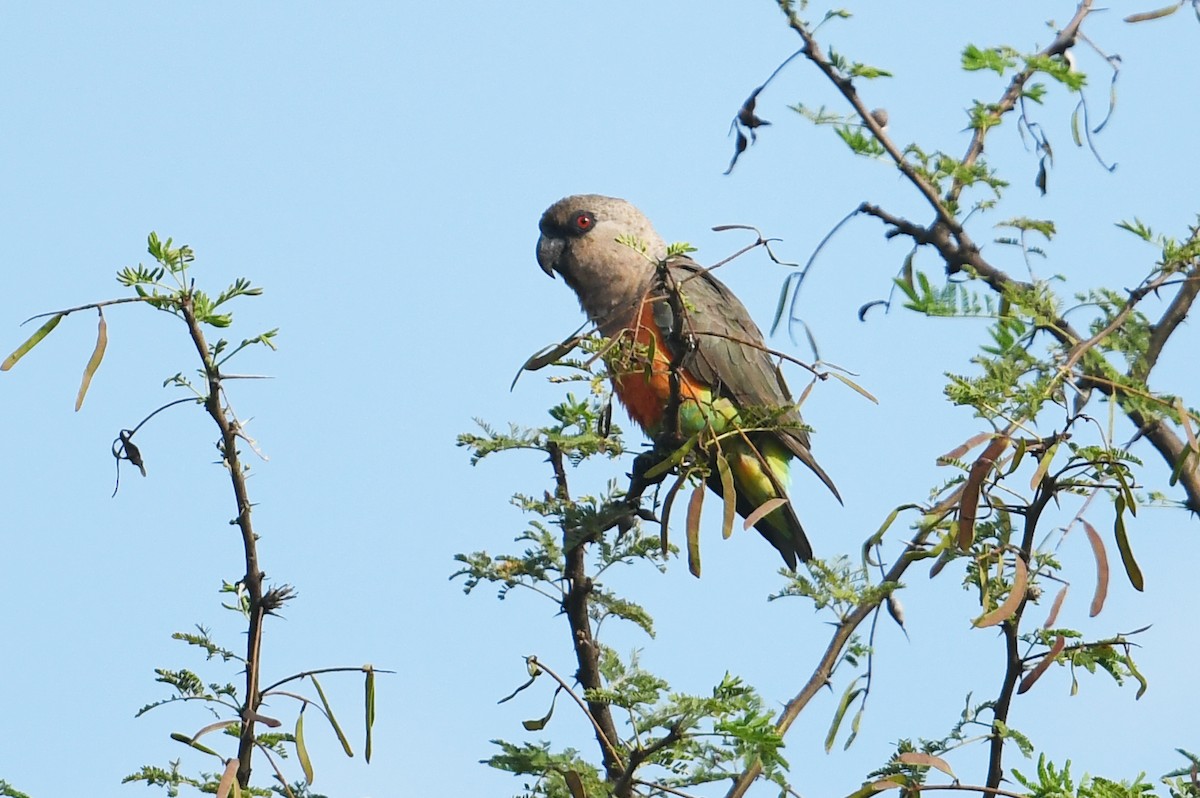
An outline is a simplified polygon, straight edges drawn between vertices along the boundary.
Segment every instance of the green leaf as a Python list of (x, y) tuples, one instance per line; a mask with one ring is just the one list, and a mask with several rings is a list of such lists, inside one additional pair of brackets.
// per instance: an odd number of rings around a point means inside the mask
[(962, 56), (962, 68), (967, 71), (977, 71), (987, 69), (993, 70), (1002, 75), (1008, 69), (1016, 66), (1015, 53), (1011, 48), (995, 48), (981, 49), (973, 45), (967, 45)]
[(883, 77), (893, 77), (892, 73), (879, 68), (859, 63), (853, 63), (850, 67), (848, 74), (852, 77), (860, 77), (866, 79), (873, 79)]
[(64, 313), (58, 313), (53, 316), (45, 323), (0, 364), (0, 371), (8, 371), (25, 355), (54, 329), (64, 317)]

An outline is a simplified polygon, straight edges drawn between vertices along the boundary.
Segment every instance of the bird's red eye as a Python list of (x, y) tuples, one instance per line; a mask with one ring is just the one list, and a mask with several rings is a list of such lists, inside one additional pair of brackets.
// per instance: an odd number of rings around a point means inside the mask
[(581, 233), (586, 232), (592, 228), (595, 222), (592, 214), (588, 212), (584, 211), (576, 214), (572, 219), (572, 223), (576, 231)]

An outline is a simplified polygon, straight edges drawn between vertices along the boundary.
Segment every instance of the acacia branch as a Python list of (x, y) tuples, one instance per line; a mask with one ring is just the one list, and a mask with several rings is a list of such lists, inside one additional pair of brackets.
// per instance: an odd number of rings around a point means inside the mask
[(1143, 370), (1148, 373), (1156, 364), (1163, 348), (1180, 323), (1185, 319), (1200, 292), (1200, 266), (1194, 266), (1189, 271), (1179, 290), (1158, 321), (1150, 327), (1150, 337), (1146, 353), (1142, 358), (1139, 373)]
[(267, 611), (263, 601), (263, 574), (259, 566), (255, 535), (251, 519), (252, 504), (248, 496), (244, 468), (240, 461), (237, 445), (238, 429), (222, 407), (222, 375), (212, 357), (210, 349), (195, 313), (190, 294), (184, 294), (178, 305), (203, 364), (208, 391), (203, 404), (221, 432), (221, 453), (232, 483), (238, 509), (234, 523), (240, 528), (244, 552), (245, 574), (241, 579), (247, 595), (249, 620), (247, 638), (247, 655), (245, 663), (246, 686), (241, 715), (243, 719), (239, 743), (237, 780), (243, 789), (248, 785), (251, 773), (251, 759), (255, 745), (254, 718), (261, 703), (258, 687), (260, 672), (260, 654), (263, 620)]
[(784, 3), (779, 3), (787, 16), (789, 25), (800, 37), (803, 43), (801, 52), (811, 62), (834, 84), (858, 114), (863, 124), (883, 147), (898, 168), (928, 201), (938, 215), (939, 221), (957, 233), (961, 231), (961, 226), (941, 201), (937, 188), (913, 167), (860, 98), (854, 86), (853, 81), (839, 73), (832, 63), (824, 56), (817, 41), (805, 22)]
[[(794, 697), (786, 703), (775, 725), (776, 732), (783, 737), (800, 714), (821, 689), (829, 683), (836, 665), (855, 631), (886, 599), (886, 594), (862, 602), (841, 620), (835, 628), (826, 649), (808, 680)], [(921, 550), (933, 527), (920, 529), (909, 542), (907, 550), (883, 577), (884, 582), (898, 582), (910, 565), (917, 561), (913, 554)], [(757, 760), (740, 774), (726, 794), (726, 798), (742, 798), (762, 772), (762, 764)]]
[[(1037, 54), (1043, 57), (1062, 56), (1075, 45), (1080, 27), (1087, 15), (1091, 12), (1092, 0), (1083, 0), (1079, 4), (1073, 17), (1058, 33), (1055, 39)], [(1035, 74), (1035, 70), (1025, 69), (1015, 74), (998, 103), (992, 106), (994, 114), (998, 117), (1011, 112), (1022, 95), (1025, 83)], [(965, 168), (974, 165), (984, 150), (984, 142), (988, 127), (981, 125), (975, 129), (961, 163)], [(957, 201), (965, 185), (960, 178), (955, 178), (945, 199), (951, 203)]]
[[(1155, 365), (1163, 347), (1179, 324), (1185, 319), (1200, 292), (1200, 264), (1194, 263), (1187, 272), (1178, 292), (1157, 322), (1151, 326), (1149, 344), (1144, 359), (1147, 371)], [(1200, 231), (1194, 229), (1192, 239), (1195, 240)]]
[(948, 785), (905, 785), (905, 789), (918, 792), (942, 790), (968, 791), (1000, 796), (1007, 798), (1029, 798), (1025, 795), (993, 787), (977, 785), (955, 784)]
[(605, 751), (610, 751), (619, 764), (619, 756), (613, 743), (597, 720), (589, 705), (585, 703), (563, 678), (554, 671), (546, 666), (534, 656), (527, 657), (527, 663), (550, 676), (559, 686), (563, 690), (571, 697), (592, 723), (602, 747)]
[[(603, 686), (599, 665), (599, 647), (593, 636), (588, 610), (588, 600), (593, 588), (593, 582), (587, 574), (585, 559), (586, 541), (570, 539), (578, 530), (567, 528), (564, 523), (564, 549), (568, 587), (562, 603), (571, 631), (578, 667), (576, 678), (586, 694), (587, 690), (600, 690)], [(624, 775), (616, 745), (619, 739), (609, 704), (588, 698), (587, 703), (589, 716), (593, 721), (608, 781), (615, 782)], [(555, 476), (557, 498), (565, 502), (570, 498), (562, 449), (554, 442), (549, 442), (546, 448)]]
[[(1005, 669), (1000, 692), (993, 708), (994, 721), (989, 743), (989, 768), (985, 784), (991, 789), (997, 789), (1003, 777), (1003, 755), (1006, 738), (996, 732), (996, 724), (1007, 723), (1012, 701), (1024, 670), (1024, 662), (1018, 650), (1020, 623), (1029, 598), (1022, 596), (1019, 606), (1013, 615), (1001, 624), (1005, 646)], [(1042, 513), (1049, 502), (1057, 496), (1053, 478), (1045, 478), (1039, 485), (1033, 500), (1026, 510), (1023, 535), (1020, 548), (1016, 554), (1028, 563), (1031, 557), (1036, 529)]]
[(630, 758), (624, 772), (613, 788), (613, 795), (622, 798), (626, 798), (632, 794), (632, 788), (637, 781), (635, 777), (637, 770), (646, 761), (659, 751), (674, 744), (683, 738), (681, 720), (668, 729), (667, 733), (647, 747), (640, 747), (630, 752)]

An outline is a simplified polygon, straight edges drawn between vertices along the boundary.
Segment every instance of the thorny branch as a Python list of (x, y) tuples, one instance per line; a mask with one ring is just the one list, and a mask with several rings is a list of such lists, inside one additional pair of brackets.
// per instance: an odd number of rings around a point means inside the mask
[[(948, 275), (969, 268), (995, 292), (1002, 295), (1008, 290), (1031, 290), (1033, 285), (1014, 279), (988, 262), (950, 210), (965, 186), (961, 178), (954, 178), (945, 198), (940, 197), (936, 188), (907, 161), (902, 152), (860, 98), (851, 79), (841, 74), (823, 54), (809, 27), (792, 9), (790, 3), (780, 2), (790, 26), (803, 40), (802, 54), (835, 85), (900, 171), (910, 181), (935, 212), (937, 219), (927, 226), (916, 224), (865, 201), (858, 210), (891, 226), (888, 236), (905, 235), (915, 242), (933, 247), (945, 263)], [(1081, 369), (1086, 380), (1117, 401), (1138, 430), (1173, 469), (1187, 446), (1163, 416), (1152, 417), (1127, 401), (1122, 389), (1085, 364)], [(1144, 382), (1168, 339), (1190, 309), (1200, 291), (1200, 264), (1193, 263), (1160, 321), (1151, 328), (1151, 345), (1146, 356), (1129, 373)], [(1092, 0), (1082, 0), (1071, 19), (1038, 55), (1046, 57), (1063, 56), (1074, 46), (1084, 20), (1092, 10)], [(1072, 368), (1099, 341), (1095, 336), (1088, 341), (1063, 318), (1058, 318), (1044, 328), (1071, 351)], [(1015, 74), (998, 102), (991, 107), (997, 118), (1012, 111), (1033, 71), (1026, 69)], [(1118, 316), (1123, 321), (1141, 300), (1179, 277), (1177, 273), (1168, 276), (1165, 272), (1132, 292)], [(1195, 465), (1180, 472), (1179, 481), (1186, 493), (1188, 509), (1200, 513), (1200, 468)], [(987, 126), (976, 127), (961, 164), (968, 167), (976, 163), (983, 150)]]
[[(994, 726), (989, 742), (989, 767), (985, 785), (991, 789), (998, 788), (1003, 777), (1002, 760), (1006, 738), (996, 732), (996, 724), (1007, 723), (1012, 700), (1024, 671), (1024, 662), (1018, 651), (1020, 622), (1029, 597), (1024, 596), (1014, 615), (1002, 623), (1003, 640), (1005, 647), (1005, 671), (999, 695), (993, 708)], [(1052, 478), (1046, 478), (1039, 484), (1033, 500), (1025, 511), (1024, 528), (1018, 556), (1029, 562), (1032, 554), (1036, 529), (1042, 513), (1047, 505), (1057, 497)]]
[[(856, 629), (874, 612), (886, 597), (880, 596), (871, 600), (862, 602), (838, 623), (825, 650), (808, 680), (794, 697), (786, 703), (775, 725), (776, 731), (782, 737), (809, 703), (830, 680), (834, 669)], [(918, 558), (912, 555), (921, 551), (933, 528), (929, 526), (918, 531), (908, 542), (907, 550), (888, 571), (882, 580), (888, 582), (899, 582), (904, 573)], [(726, 794), (726, 798), (742, 798), (762, 772), (761, 763), (756, 762), (737, 777), (733, 785)], [(940, 506), (947, 506), (944, 501)]]
[[(588, 600), (594, 586), (586, 571), (585, 553), (587, 541), (571, 538), (578, 531), (564, 528), (564, 551), (566, 559), (566, 576), (569, 586), (562, 604), (570, 627), (578, 665), (577, 678), (584, 691), (598, 690), (603, 687), (599, 666), (600, 649), (593, 636), (588, 610)], [(596, 737), (601, 748), (607, 780), (614, 782), (622, 776), (622, 766), (616, 744), (619, 739), (609, 704), (600, 701), (588, 700), (588, 711), (595, 724)], [(562, 450), (553, 441), (546, 447), (555, 476), (557, 498), (566, 501), (570, 498)]]
[(228, 417), (222, 404), (222, 376), (214, 360), (192, 305), (190, 294), (185, 294), (179, 306), (203, 365), (208, 391), (203, 404), (221, 432), (221, 454), (230, 476), (238, 507), (238, 514), (234, 522), (240, 529), (244, 550), (245, 574), (242, 580), (248, 602), (249, 623), (247, 636), (246, 683), (238, 756), (238, 782), (243, 788), (248, 785), (251, 773), (251, 759), (256, 742), (254, 718), (261, 703), (258, 681), (260, 674), (260, 654), (263, 619), (270, 608), (264, 603), (263, 575), (258, 564), (257, 539), (251, 520), (252, 505), (248, 496), (244, 468), (240, 461), (237, 443), (239, 433), (236, 423)]
[[(927, 226), (916, 224), (865, 201), (858, 211), (879, 219), (891, 228), (887, 236), (906, 235), (916, 243), (933, 247), (944, 260), (949, 275), (968, 267), (994, 291), (1033, 289), (987, 262), (951, 210), (966, 185), (956, 176), (945, 196), (909, 163), (859, 96), (851, 79), (841, 74), (822, 53), (808, 25), (796, 15), (790, 3), (779, 0), (791, 27), (803, 40), (802, 52), (839, 90), (899, 170), (910, 181), (935, 212), (936, 220)], [(1140, 300), (1178, 278), (1178, 273), (1163, 273), (1139, 286), (1101, 332), (1087, 339), (1062, 318), (1055, 319), (1044, 328), (1068, 350), (1061, 373), (1065, 379), (1091, 350), (1126, 321)], [(827, 681), (853, 630), (875, 609), (877, 602), (860, 606), (839, 625), (811, 677), (782, 712), (775, 727), (782, 736), (811, 699)], [(1167, 339), (1184, 318), (1200, 292), (1200, 264), (1192, 263), (1177, 293), (1156, 325), (1151, 326), (1151, 344), (1146, 355), (1130, 368), (1130, 375), (1144, 380), (1154, 366)], [(1172, 466), (1184, 451), (1184, 443), (1163, 418), (1149, 419), (1138, 409), (1122, 402), (1126, 414)], [(996, 721), (1004, 722), (1024, 665), (1016, 649), (1019, 612), (1004, 624), (1007, 669), (994, 716)], [(1066, 26), (1039, 55), (1064, 56), (1075, 43), (1082, 23), (1091, 10), (1092, 0), (1083, 0)], [(1038, 517), (1055, 493), (1041, 488), (1027, 512), (1025, 533), (1020, 555), (1028, 561)], [(976, 788), (984, 794), (1005, 795), (1000, 787), (1003, 738), (993, 733), (986, 786)], [(1013, 110), (1033, 72), (1029, 69), (1016, 73), (992, 111), (999, 117)], [(1200, 512), (1200, 470), (1193, 468), (1180, 475), (1192, 509)], [(967, 168), (975, 164), (983, 151), (987, 126), (978, 126), (960, 163)], [(738, 777), (726, 798), (743, 796), (762, 770), (757, 763)], [(898, 580), (913, 560), (906, 554), (884, 575), (886, 580)], [(1121, 403), (1123, 392), (1109, 380), (1103, 383), (1096, 386)], [(919, 547), (928, 533), (919, 532), (910, 545)], [(1090, 374), (1086, 362), (1082, 369), (1086, 377), (1103, 377)]]

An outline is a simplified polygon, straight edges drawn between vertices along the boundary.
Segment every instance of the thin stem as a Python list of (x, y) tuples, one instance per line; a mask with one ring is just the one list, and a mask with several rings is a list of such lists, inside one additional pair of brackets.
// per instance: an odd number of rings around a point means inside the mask
[[(367, 672), (362, 666), (336, 666), (304, 671), (288, 676), (260, 690), (260, 694), (265, 695), (273, 691), (277, 688), (292, 681), (307, 678), (313, 675), (328, 673), (349, 672)], [(395, 673), (395, 671), (372, 668), (375, 673)]]
[(248, 786), (251, 773), (251, 760), (255, 744), (254, 717), (262, 701), (258, 688), (260, 672), (260, 655), (263, 619), (265, 614), (263, 603), (263, 574), (258, 564), (257, 539), (251, 520), (252, 504), (248, 495), (244, 468), (240, 461), (237, 444), (238, 430), (222, 408), (222, 378), (195, 313), (190, 293), (185, 293), (178, 305), (203, 364), (208, 390), (204, 405), (221, 432), (221, 452), (232, 483), (238, 510), (235, 523), (239, 528), (243, 544), (245, 571), (242, 581), (248, 600), (248, 622), (245, 695), (242, 710), (243, 721), (239, 743), (238, 783), (243, 788)]
[[(593, 636), (588, 610), (588, 600), (594, 584), (587, 574), (585, 558), (587, 541), (569, 539), (575, 531), (564, 526), (564, 547), (568, 588), (562, 604), (570, 626), (578, 667), (576, 676), (584, 691), (601, 689), (603, 685), (599, 665), (599, 647)], [(613, 783), (621, 777), (623, 771), (616, 745), (619, 739), (609, 704), (599, 701), (587, 700), (588, 715), (592, 719), (600, 746), (607, 779)], [(565, 502), (570, 498), (562, 449), (552, 441), (546, 448), (555, 476), (557, 498)]]
[[(837, 625), (826, 649), (808, 680), (799, 691), (785, 706), (776, 722), (775, 728), (779, 735), (783, 736), (806, 706), (829, 681), (845, 647), (858, 627), (874, 612), (886, 596), (880, 596), (860, 604)], [(910, 565), (917, 561), (913, 554), (921, 551), (923, 544), (932, 531), (932, 527), (917, 532), (908, 543), (907, 550), (885, 575), (884, 581), (898, 582)], [(735, 779), (734, 784), (726, 794), (726, 798), (741, 798), (762, 772), (761, 762), (756, 761)]]
[(583, 701), (580, 697), (563, 678), (532, 655), (527, 662), (544, 672), (557, 682), (561, 689), (571, 697), (592, 723), (602, 747), (606, 751), (610, 752), (619, 765), (619, 754), (616, 750), (613, 740), (600, 725), (592, 711), (590, 706)]
[[(997, 789), (1003, 777), (1003, 754), (1006, 738), (996, 732), (996, 724), (1005, 724), (1008, 720), (1011, 703), (1024, 670), (1024, 663), (1018, 649), (1020, 624), (1028, 598), (1024, 596), (1015, 614), (1001, 624), (1005, 647), (1005, 671), (999, 695), (993, 708), (993, 727), (989, 745), (989, 767), (986, 786)], [(1035, 495), (1026, 512), (1022, 540), (1017, 556), (1022, 557), (1027, 563), (1030, 559), (1038, 522), (1044, 509), (1057, 493), (1053, 478), (1047, 477), (1039, 484)]]

